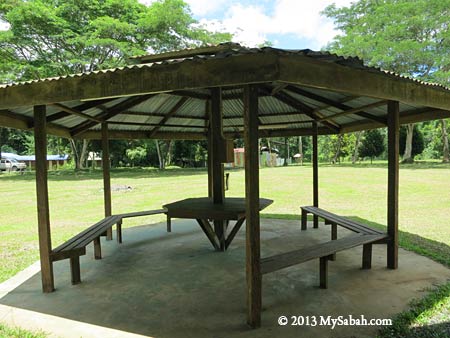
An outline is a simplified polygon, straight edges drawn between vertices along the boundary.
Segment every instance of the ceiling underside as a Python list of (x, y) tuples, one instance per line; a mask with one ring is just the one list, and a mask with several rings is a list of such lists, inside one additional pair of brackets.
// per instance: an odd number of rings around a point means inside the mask
[(239, 49), (234, 48), (202, 54), (174, 59), (136, 65), (125, 68), (0, 87), (0, 126), (27, 129), (33, 129), (33, 106), (43, 104), (47, 106), (48, 132), (59, 136), (77, 138), (101, 138), (101, 122), (107, 122), (111, 138), (205, 139), (208, 131), (208, 105), (211, 87), (222, 87), (223, 131), (227, 138), (238, 138), (243, 136), (243, 87), (248, 84), (259, 84), (259, 109), (260, 137), (310, 135), (314, 120), (319, 124), (319, 134), (335, 134), (382, 127), (386, 126), (388, 100), (400, 101), (400, 123), (408, 123), (450, 117), (450, 90), (439, 86), (427, 84), (386, 73), (377, 69), (364, 67), (358, 59), (345, 59), (325, 53), (307, 51), (283, 51), (272, 49)]

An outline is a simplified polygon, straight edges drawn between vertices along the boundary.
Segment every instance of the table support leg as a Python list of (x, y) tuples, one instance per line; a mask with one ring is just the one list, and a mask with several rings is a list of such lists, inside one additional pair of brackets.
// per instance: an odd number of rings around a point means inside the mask
[(197, 221), (203, 231), (213, 246), (217, 251), (221, 251), (220, 248), (220, 246), (218, 242), (217, 237), (214, 231), (211, 226), (207, 220), (199, 219), (197, 219)]
[(220, 251), (225, 251), (226, 249), (226, 230), (227, 230), (226, 226), (225, 221), (221, 220), (214, 220), (214, 231), (218, 239), (220, 247)]
[(233, 240), (235, 236), (240, 229), (242, 225), (245, 220), (245, 218), (240, 218), (236, 223), (228, 236), (225, 243), (225, 248), (227, 249)]

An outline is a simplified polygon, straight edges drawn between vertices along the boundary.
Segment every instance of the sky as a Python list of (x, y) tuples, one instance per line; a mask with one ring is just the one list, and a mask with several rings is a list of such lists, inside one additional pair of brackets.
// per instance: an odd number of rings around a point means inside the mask
[[(250, 47), (256, 46), (270, 40), (274, 47), (290, 49), (302, 49), (306, 48), (317, 50), (323, 47), (339, 33), (334, 27), (333, 22), (320, 14), (323, 9), (334, 2), (338, 7), (348, 6), (353, 0), (224, 0), (184, 0), (189, 4), (194, 17), (206, 27), (212, 30), (223, 30), (234, 34), (234, 41)], [(143, 3), (149, 4), (155, 0), (138, 0)], [(5, 29), (5, 25), (0, 22), (0, 29)]]

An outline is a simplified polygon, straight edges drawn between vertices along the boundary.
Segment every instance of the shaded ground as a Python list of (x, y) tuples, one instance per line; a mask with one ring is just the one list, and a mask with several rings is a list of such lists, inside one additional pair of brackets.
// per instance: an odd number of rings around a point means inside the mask
[[(244, 231), (240, 232), (227, 253), (214, 252), (206, 238), (195, 223), (190, 221), (176, 220), (173, 224), (174, 233), (165, 233), (165, 225), (136, 227), (124, 230), (124, 243), (119, 246), (114, 242), (103, 242), (104, 259), (98, 262), (93, 259), (91, 249), (82, 260), (82, 285), (71, 286), (68, 261), (56, 262), (55, 267), (56, 292), (45, 295), (41, 293), (40, 274), (35, 274), (0, 300), (0, 317), (9, 324), (20, 323), (21, 327), (50, 332), (57, 336), (76, 337), (103, 336), (125, 336), (124, 332), (162, 338), (189, 337), (254, 337), (256, 332), (259, 337), (374, 337), (379, 326), (339, 326), (333, 330), (328, 326), (278, 326), (278, 317), (284, 315), (292, 322), (291, 316), (314, 316), (320, 321), (320, 316), (345, 317), (388, 318), (406, 309), (410, 299), (422, 297), (428, 287), (450, 280), (450, 269), (421, 256), (400, 249), (400, 268), (396, 271), (386, 269), (386, 247), (382, 245), (374, 247), (373, 268), (369, 271), (361, 270), (361, 247), (339, 253), (336, 262), (329, 262), (329, 290), (318, 289), (318, 259), (268, 275), (263, 278), (263, 327), (257, 331), (250, 330), (245, 325), (246, 300)], [(263, 219), (262, 224), (262, 257), (306, 246), (329, 239), (330, 231), (328, 225), (316, 230), (300, 231), (298, 221)], [(349, 233), (344, 230), (338, 229), (341, 237)]]

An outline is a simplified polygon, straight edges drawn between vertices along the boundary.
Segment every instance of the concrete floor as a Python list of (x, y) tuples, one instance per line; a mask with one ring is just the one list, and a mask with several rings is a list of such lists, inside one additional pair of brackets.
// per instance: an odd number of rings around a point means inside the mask
[[(124, 243), (118, 247), (117, 242), (102, 242), (104, 258), (100, 261), (94, 261), (91, 247), (81, 261), (82, 285), (71, 286), (68, 259), (54, 264), (56, 292), (49, 294), (41, 293), (39, 267), (37, 263), (0, 287), (0, 321), (34, 330), (41, 330), (55, 337), (127, 337), (146, 336), (163, 338), (192, 337), (373, 337), (378, 327), (368, 326), (340, 326), (332, 329), (328, 326), (278, 326), (278, 316), (333, 316), (379, 318), (387, 318), (405, 309), (411, 299), (424, 296), (426, 288), (450, 280), (450, 270), (426, 258), (403, 250), (399, 252), (400, 268), (395, 271), (386, 269), (386, 245), (374, 246), (372, 270), (360, 270), (362, 248), (356, 248), (337, 254), (337, 261), (329, 263), (329, 290), (318, 289), (318, 259), (263, 276), (263, 303), (262, 328), (250, 331), (245, 324), (246, 311), (245, 256), (245, 231), (241, 230), (226, 253), (215, 252), (195, 222), (188, 220), (174, 220), (172, 234), (165, 233), (165, 224), (137, 227), (124, 230)], [(301, 232), (297, 221), (273, 220), (263, 219), (262, 224), (262, 257), (310, 245), (330, 239), (329, 225)], [(339, 228), (339, 236), (348, 235), (347, 231)]]

